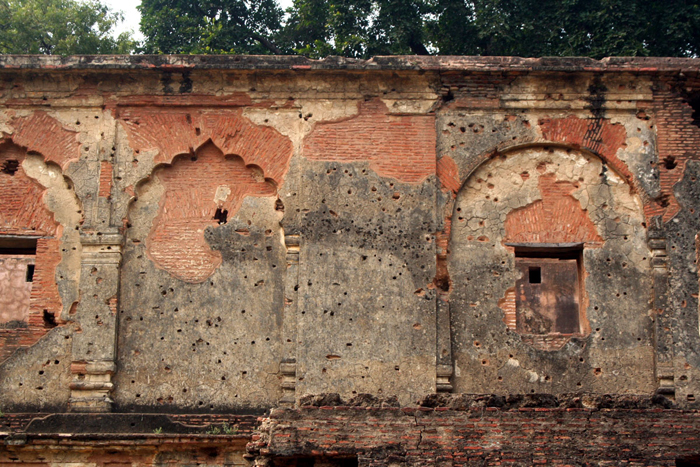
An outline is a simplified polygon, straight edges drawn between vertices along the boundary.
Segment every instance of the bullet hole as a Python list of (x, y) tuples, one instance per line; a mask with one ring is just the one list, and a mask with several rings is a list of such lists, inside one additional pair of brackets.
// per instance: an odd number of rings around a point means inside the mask
[(7, 160), (3, 163), (1, 171), (6, 174), (13, 176), (18, 171), (19, 165), (19, 161), (17, 160)]
[(688, 402), (695, 402), (695, 398), (694, 394), (688, 394), (687, 397), (686, 396)]
[(275, 210), (280, 212), (284, 212), (284, 205), (281, 199), (277, 199), (275, 202)]
[(352, 345), (352, 343), (346, 343), (347, 348), (348, 347), (351, 347)]
[(227, 223), (227, 219), (228, 211), (224, 209), (218, 208), (217, 208), (215, 213), (213, 219), (218, 221), (219, 225)]
[(599, 376), (603, 373), (602, 372), (601, 368), (595, 368), (594, 371), (594, 375)]
[(48, 310), (43, 310), (43, 317), (44, 327), (48, 328), (52, 328), (57, 326), (55, 315), (53, 312), (49, 312)]
[(663, 161), (664, 167), (668, 170), (672, 170), (676, 168), (677, 164), (674, 157), (672, 156), (668, 156), (663, 159)]

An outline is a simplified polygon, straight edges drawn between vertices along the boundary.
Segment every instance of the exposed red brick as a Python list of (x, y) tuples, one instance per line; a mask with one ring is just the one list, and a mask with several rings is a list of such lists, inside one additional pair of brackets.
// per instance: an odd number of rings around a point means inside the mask
[(115, 315), (117, 314), (117, 310), (118, 300), (116, 295), (111, 297), (110, 297), (108, 301), (108, 306), (112, 314)]
[[(700, 128), (694, 124), (693, 109), (668, 83), (660, 83), (654, 95), (654, 107), (657, 138), (659, 181), (661, 196), (648, 206), (644, 207), (648, 218), (654, 216), (660, 215), (665, 222), (669, 220), (681, 209), (673, 190), (674, 185), (682, 179), (688, 159), (699, 159), (698, 147), (700, 149)], [(674, 162), (667, 167), (666, 160)], [(693, 85), (697, 88), (697, 80)], [(648, 124), (644, 122), (639, 124)]]
[(108, 198), (111, 196), (112, 178), (112, 164), (107, 161), (102, 161), (100, 166), (100, 170), (99, 187), (98, 196)]
[(57, 120), (49, 116), (44, 112), (38, 111), (27, 117), (16, 118), (10, 122), (14, 130), (12, 137), (14, 143), (31, 151), (40, 153), (48, 161), (56, 163), (63, 169), (72, 161), (77, 160), (80, 155), (80, 145), (77, 132), (64, 128)]
[(265, 177), (274, 180), (280, 187), (286, 173), (293, 150), (291, 140), (271, 127), (256, 125), (242, 115), (242, 111), (237, 109), (222, 113), (209, 113), (199, 110), (131, 108), (120, 111), (119, 116), (127, 131), (131, 146), (137, 152), (156, 148), (159, 152), (154, 159), (154, 163), (171, 163), (174, 157), (181, 154), (189, 154), (210, 140), (225, 154), (240, 156), (247, 165), (256, 165), (262, 169)]
[[(181, 280), (194, 283), (203, 281), (212, 274), (221, 263), (221, 252), (211, 250), (204, 237), (204, 229), (218, 224), (214, 217), (217, 209), (226, 210), (230, 216), (237, 212), (246, 196), (276, 196), (275, 185), (267, 180), (237, 157), (225, 157), (221, 150), (209, 142), (198, 150), (196, 161), (188, 156), (177, 158), (173, 164), (155, 172), (156, 176), (166, 189), (160, 201), (158, 214), (146, 241), (148, 255), (155, 264)], [(215, 197), (220, 187), (231, 192), (222, 200), (216, 201)]]
[(407, 183), (419, 183), (436, 172), (436, 143), (435, 120), (434, 115), (391, 115), (383, 102), (378, 99), (358, 103), (358, 115), (334, 121), (317, 123), (314, 129), (304, 140), (303, 154), (307, 159), (324, 161), (353, 162), (369, 161), (371, 169), (381, 176), (391, 178)]
[(459, 169), (454, 160), (449, 156), (444, 156), (437, 161), (437, 175), (443, 189), (452, 192), (453, 197), (455, 197), (461, 187), (461, 184), (459, 174)]
[(376, 466), (390, 464), (396, 459), (410, 459), (414, 465), (440, 465), (439, 460), (455, 459), (444, 465), (580, 465), (582, 458), (590, 465), (614, 465), (675, 466), (677, 458), (696, 455), (700, 430), (700, 415), (697, 411), (663, 410), (552, 408), (543, 407), (504, 409), (476, 406), (460, 411), (445, 407), (359, 410), (355, 407), (329, 407), (276, 410), (260, 430), (261, 436), (247, 445), (248, 451), (277, 457), (328, 456), (357, 455), (362, 461), (360, 465)]
[(575, 189), (571, 182), (557, 181), (554, 174), (546, 174), (539, 177), (539, 187), (543, 198), (524, 207), (510, 211), (506, 217), (504, 242), (521, 243), (559, 243), (582, 242), (601, 242), (602, 238), (598, 234), (595, 226), (587, 214), (581, 207), (579, 201), (570, 195)]
[(43, 202), (45, 188), (33, 179), (27, 176), (22, 167), (27, 151), (9, 142), (0, 145), (0, 167), (7, 167), (11, 164), (17, 164), (17, 170), (12, 174), (0, 170), (0, 224), (0, 234), (11, 235), (55, 235), (58, 224), (54, 219), (53, 213), (50, 212)]
[(619, 123), (612, 124), (608, 119), (586, 119), (573, 116), (558, 119), (542, 119), (539, 123), (543, 137), (547, 140), (564, 144), (577, 148), (584, 148), (600, 156), (603, 160), (607, 164), (636, 188), (636, 181), (626, 164), (617, 157), (617, 151), (624, 145), (627, 138), (625, 127)]
[(45, 238), (38, 239), (36, 255), (34, 259), (35, 269), (30, 295), (27, 328), (5, 329), (0, 332), (0, 361), (5, 359), (19, 348), (32, 345), (47, 332), (44, 320), (44, 310), (58, 318), (62, 309), (62, 305), (55, 278), (56, 268), (61, 260), (59, 236), (63, 230), (43, 201), (45, 188), (26, 175), (22, 167), (27, 151), (14, 144), (7, 142), (0, 146), (0, 167), (10, 167), (8, 161), (16, 161), (16, 170), (0, 171), (0, 234), (11, 235), (39, 235)]
[(506, 290), (504, 297), (499, 300), (498, 303), (499, 308), (504, 312), (504, 322), (508, 328), (514, 331), (516, 330), (516, 322), (517, 318), (516, 307), (515, 287), (513, 286)]
[(57, 321), (62, 309), (62, 305), (55, 276), (55, 272), (62, 259), (60, 251), (60, 240), (57, 238), (41, 238), (37, 242), (36, 264), (30, 302), (30, 307), (29, 324), (38, 327), (44, 327), (43, 312), (45, 310), (50, 313), (53, 313)]

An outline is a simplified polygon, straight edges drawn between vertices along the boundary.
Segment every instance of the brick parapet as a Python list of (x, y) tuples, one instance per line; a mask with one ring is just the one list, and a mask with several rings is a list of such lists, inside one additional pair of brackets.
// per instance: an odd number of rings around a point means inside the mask
[(431, 464), (441, 460), (451, 465), (513, 465), (533, 465), (540, 461), (550, 464), (599, 465), (604, 462), (640, 465), (675, 465), (676, 459), (692, 457), (700, 452), (700, 411), (687, 411), (668, 409), (600, 409), (549, 407), (523, 407), (511, 409), (487, 407), (456, 410), (446, 407), (392, 408), (328, 406), (275, 410), (270, 416), (265, 432), (247, 448), (254, 453), (264, 452), (271, 457), (297, 457), (314, 456), (337, 457), (358, 456), (361, 465), (398, 461), (413, 465)]
[(366, 60), (332, 56), (317, 61), (302, 56), (172, 55), (97, 55), (66, 56), (3, 55), (0, 59), (0, 70), (33, 70), (40, 69), (48, 71), (77, 70), (147, 70), (176, 71), (198, 69), (263, 70), (291, 70), (295, 71), (332, 70), (363, 70), (370, 71), (393, 70), (486, 72), (491, 71), (584, 72), (617, 71), (648, 73), (691, 73), (700, 71), (700, 59), (668, 57), (609, 57), (599, 60), (583, 57), (545, 57), (539, 58), (452, 56), (378, 56)]

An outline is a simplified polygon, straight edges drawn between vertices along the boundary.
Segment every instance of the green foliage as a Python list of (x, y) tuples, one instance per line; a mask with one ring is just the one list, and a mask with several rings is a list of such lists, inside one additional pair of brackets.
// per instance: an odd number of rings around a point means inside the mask
[(351, 57), (368, 57), (376, 55), (405, 54), (428, 54), (425, 44), (426, 40), (425, 16), (431, 13), (432, 7), (424, 0), (327, 0), (295, 0), (294, 5), (288, 12), (291, 16), (285, 27), (283, 37), (291, 44), (291, 48), (297, 53), (316, 58), (328, 55), (339, 55)]
[(163, 430), (162, 427), (158, 427), (158, 428), (153, 429), (153, 433), (156, 434), (161, 434)]
[(111, 35), (112, 28), (123, 19), (120, 14), (112, 12), (97, 0), (90, 0), (83, 2), (75, 0), (0, 0), (0, 53), (27, 54), (54, 54), (58, 55), (79, 54), (125, 54), (133, 51), (135, 44), (128, 33), (123, 33), (115, 40)]
[(296, 53), (316, 58), (332, 55), (365, 58), (377, 55), (404, 54), (551, 56), (642, 56), (646, 55), (697, 56), (700, 51), (700, 0), (670, 0), (664, 2), (640, 0), (295, 0), (284, 21), (278, 5), (272, 0), (195, 1), (173, 0), (142, 0), (142, 30), (147, 37), (146, 52), (171, 53)]
[(197, 53), (214, 54), (227, 53), (248, 54), (283, 53), (287, 51), (282, 47), (275, 45), (275, 40), (281, 29), (283, 12), (274, 0), (218, 0), (204, 1), (174, 0), (143, 0), (139, 8), (142, 14), (141, 29), (146, 37), (146, 41), (143, 51), (147, 53)]
[(224, 434), (229, 435), (233, 435), (237, 433), (237, 429), (235, 426), (231, 426), (227, 423), (222, 423), (221, 427), (217, 426), (211, 426), (206, 432), (207, 434), (214, 435)]
[[(314, 58), (336, 55), (366, 59), (376, 55), (407, 54), (550, 56), (698, 56), (700, 52), (700, 0), (669, 0), (665, 2), (644, 0), (296, 0), (284, 15), (276, 0), (143, 0), (140, 9), (142, 16), (141, 29), (147, 39), (140, 51), (147, 53), (174, 53), (301, 54)], [(87, 54), (133, 52), (135, 44), (127, 33), (113, 39), (110, 33), (122, 17), (96, 0), (0, 0), (0, 53)]]
[(455, 0), (437, 0), (438, 8), (435, 19), (428, 21), (431, 39), (441, 54), (453, 54), (533, 56), (587, 56), (597, 58), (608, 56), (696, 56), (700, 51), (700, 8), (698, 0), (670, 0), (666, 2), (638, 0), (477, 0), (470, 2)]

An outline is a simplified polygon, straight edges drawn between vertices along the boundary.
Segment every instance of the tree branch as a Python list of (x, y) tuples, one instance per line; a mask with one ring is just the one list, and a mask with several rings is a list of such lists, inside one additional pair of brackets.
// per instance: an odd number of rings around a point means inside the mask
[(248, 28), (242, 21), (240, 17), (235, 17), (235, 22), (248, 33), (250, 37), (259, 42), (266, 48), (275, 54), (279, 55), (283, 55), (282, 50), (277, 47), (268, 39), (260, 34), (253, 31)]
[(411, 34), (408, 41), (408, 45), (413, 53), (417, 55), (431, 55), (427, 49), (422, 42), (416, 40), (415, 36)]

